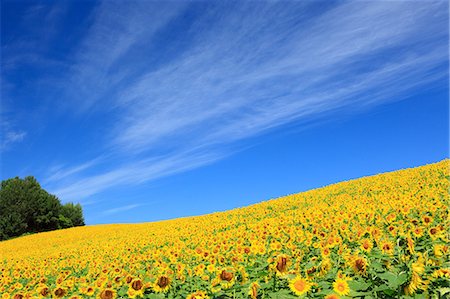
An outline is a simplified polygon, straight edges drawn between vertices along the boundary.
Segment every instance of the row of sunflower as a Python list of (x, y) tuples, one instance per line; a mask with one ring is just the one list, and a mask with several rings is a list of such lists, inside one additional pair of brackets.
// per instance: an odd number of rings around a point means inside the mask
[(435, 164), (344, 182), (230, 211), (160, 222), (128, 225), (104, 225), (80, 227), (28, 236), (0, 243), (0, 293), (2, 299), (41, 298), (184, 298), (193, 299), (216, 298), (351, 298), (440, 298), (450, 294), (449, 230), (450, 226), (450, 180), (449, 161), (445, 160)]

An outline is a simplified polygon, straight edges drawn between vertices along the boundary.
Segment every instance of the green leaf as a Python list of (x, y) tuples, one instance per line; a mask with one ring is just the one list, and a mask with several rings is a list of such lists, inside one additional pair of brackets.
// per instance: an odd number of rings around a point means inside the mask
[(258, 278), (267, 276), (269, 273), (268, 271), (261, 271), (259, 272), (254, 276)]
[(125, 286), (123, 286), (119, 289), (118, 294), (119, 296), (123, 296), (127, 295), (127, 287)]
[(390, 287), (388, 285), (384, 284), (385, 285), (381, 285), (374, 288), (374, 291), (379, 292), (377, 291), (382, 291), (390, 289)]
[(272, 298), (281, 299), (292, 299), (297, 298), (295, 299), (302, 298), (302, 296), (296, 296), (292, 294), (289, 290), (284, 290), (286, 289), (282, 290), (281, 290), (274, 293), (270, 293), (270, 297)]
[(396, 290), (396, 289), (407, 281), (408, 277), (406, 273), (404, 273), (397, 275), (391, 272), (387, 272), (383, 273), (379, 273), (378, 276), (379, 277), (382, 279), (387, 281), (388, 283), (389, 288)]
[(383, 293), (387, 295), (393, 297), (396, 293), (397, 295), (397, 291), (390, 289), (388, 290), (384, 290)]
[(384, 269), (382, 264), (376, 261), (372, 261), (374, 262), (371, 262), (370, 267), (376, 271), (377, 272), (385, 272), (385, 269)]
[(408, 275), (406, 273), (402, 273), (398, 275), (396, 282), (399, 286), (402, 285), (407, 282), (408, 278)]
[(163, 294), (148, 294), (147, 297), (149, 299), (160, 299), (165, 298), (165, 295)]
[(360, 281), (354, 280), (355, 281), (350, 281), (348, 284), (351, 290), (360, 291), (364, 291), (368, 289), (372, 284), (367, 282)]
[(444, 288), (442, 288), (438, 289), (439, 292), (441, 296), (445, 296), (443, 295), (448, 294), (450, 293), (450, 288), (446, 287)]

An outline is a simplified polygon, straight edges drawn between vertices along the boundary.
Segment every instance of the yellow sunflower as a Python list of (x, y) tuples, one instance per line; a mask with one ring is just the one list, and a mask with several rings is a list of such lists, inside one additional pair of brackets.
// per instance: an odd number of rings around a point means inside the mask
[(82, 290), (82, 292), (86, 295), (90, 297), (92, 297), (95, 292), (95, 288), (91, 286), (88, 286), (88, 287)]
[(382, 241), (380, 246), (381, 250), (384, 254), (391, 255), (394, 253), (394, 245), (391, 241), (385, 240), (386, 241)]
[(366, 273), (367, 266), (367, 262), (365, 258), (357, 256), (353, 258), (351, 262), (351, 266), (355, 272), (362, 275)]
[(373, 243), (371, 239), (367, 238), (363, 239), (360, 246), (361, 250), (366, 251), (364, 252), (369, 252), (371, 251), (373, 247)]
[(254, 282), (250, 285), (248, 295), (253, 299), (257, 299), (258, 294), (258, 290), (260, 287), (260, 285), (256, 282)]
[(432, 240), (436, 240), (439, 236), (440, 234), (440, 230), (438, 228), (434, 227), (433, 227), (428, 230), (428, 233)]
[(154, 288), (155, 292), (167, 292), (170, 288), (171, 280), (168, 276), (164, 275), (159, 276), (153, 285), (153, 290)]
[(97, 296), (98, 299), (112, 299), (116, 298), (116, 292), (112, 289), (106, 288), (108, 289), (103, 289)]
[(349, 294), (350, 290), (349, 286), (346, 280), (338, 278), (333, 283), (333, 290), (338, 294), (344, 296)]
[(218, 278), (217, 278), (220, 283), (220, 284), (223, 289), (227, 289), (233, 286), (235, 282), (235, 276), (233, 272), (229, 269), (222, 269), (222, 270), (218, 276)]
[(301, 296), (305, 294), (311, 289), (312, 283), (310, 282), (306, 279), (300, 276), (298, 276), (296, 277), (290, 281), (289, 285), (294, 294)]
[(53, 289), (53, 294), (55, 298), (61, 298), (65, 296), (67, 292), (66, 290), (61, 287), (57, 287), (54, 291)]
[(276, 261), (275, 270), (277, 275), (283, 275), (287, 273), (290, 265), (290, 258), (286, 255), (283, 254), (283, 255), (278, 256)]
[(437, 278), (449, 278), (450, 280), (450, 269), (444, 268), (440, 268), (442, 269), (435, 270), (432, 275), (432, 277)]
[(43, 298), (48, 297), (51, 293), (50, 289), (45, 285), (43, 285), (37, 288), (37, 292), (40, 298)]

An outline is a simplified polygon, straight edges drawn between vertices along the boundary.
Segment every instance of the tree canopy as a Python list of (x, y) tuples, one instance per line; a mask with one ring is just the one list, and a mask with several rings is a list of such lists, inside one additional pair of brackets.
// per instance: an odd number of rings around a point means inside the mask
[(82, 209), (80, 204), (67, 203), (62, 205), (59, 199), (54, 195), (50, 194), (42, 188), (34, 177), (29, 176), (22, 179), (18, 177), (5, 180), (1, 182), (0, 195), (0, 240), (4, 240), (27, 233), (32, 233), (84, 225)]

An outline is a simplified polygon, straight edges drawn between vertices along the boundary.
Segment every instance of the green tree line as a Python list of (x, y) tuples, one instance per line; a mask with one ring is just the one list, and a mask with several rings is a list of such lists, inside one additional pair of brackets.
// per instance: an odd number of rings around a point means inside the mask
[(67, 203), (63, 205), (55, 195), (50, 194), (42, 188), (34, 177), (29, 176), (22, 179), (17, 177), (5, 180), (1, 182), (0, 195), (0, 240), (4, 240), (25, 234), (47, 231), (58, 229), (85, 225), (81, 205), (79, 204)]

